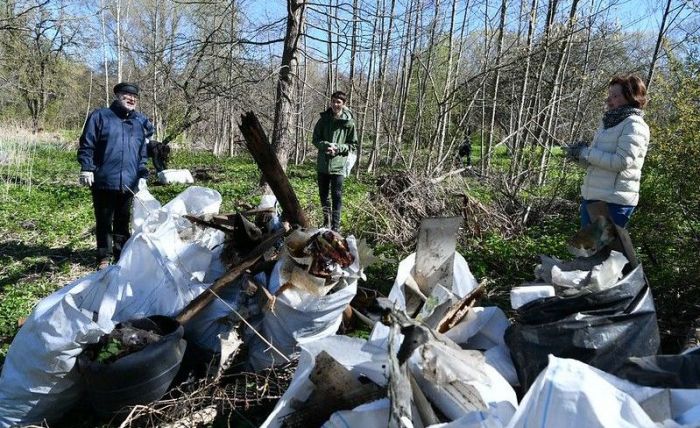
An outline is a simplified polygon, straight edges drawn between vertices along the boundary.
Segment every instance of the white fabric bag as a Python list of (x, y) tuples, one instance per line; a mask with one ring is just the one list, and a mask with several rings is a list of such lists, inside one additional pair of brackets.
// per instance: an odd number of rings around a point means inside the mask
[[(211, 210), (211, 214), (217, 213), (221, 198), (218, 192), (200, 188), (189, 188), (163, 208), (138, 213), (134, 219), (141, 226), (125, 245), (118, 264), (101, 271), (92, 273), (67, 285), (39, 302), (13, 341), (0, 376), (0, 427), (38, 423), (45, 419), (49, 421), (59, 418), (78, 401), (83, 388), (81, 380), (75, 369), (76, 358), (87, 344), (96, 342), (101, 335), (112, 330), (117, 322), (153, 315), (174, 315), (210, 285), (201, 281), (212, 262), (212, 248), (223, 240), (221, 232), (210, 229), (191, 234), (189, 222), (180, 217), (182, 212), (168, 208), (184, 208), (184, 212), (201, 213)], [(137, 199), (146, 194), (138, 192)]]

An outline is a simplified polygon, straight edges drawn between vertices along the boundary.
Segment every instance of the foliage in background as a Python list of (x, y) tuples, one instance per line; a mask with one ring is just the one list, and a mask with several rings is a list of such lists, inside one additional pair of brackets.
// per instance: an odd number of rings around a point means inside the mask
[(652, 98), (649, 111), (652, 137), (643, 176), (639, 212), (633, 217), (631, 227), (648, 276), (655, 289), (655, 298), (659, 307), (672, 309), (681, 325), (700, 316), (700, 194), (700, 59), (696, 50), (683, 59), (672, 59), (669, 72), (659, 75), (657, 85), (658, 96)]

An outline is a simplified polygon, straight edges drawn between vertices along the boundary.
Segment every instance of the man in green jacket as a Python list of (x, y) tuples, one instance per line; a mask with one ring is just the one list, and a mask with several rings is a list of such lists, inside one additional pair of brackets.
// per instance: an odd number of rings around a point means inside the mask
[[(320, 117), (314, 128), (312, 144), (318, 149), (317, 166), (319, 193), (324, 216), (324, 226), (339, 231), (342, 206), (342, 192), (344, 178), (348, 175), (354, 161), (356, 148), (358, 144), (354, 120), (351, 112), (346, 106), (346, 94), (341, 91), (335, 91), (331, 96), (330, 108), (320, 114)], [(332, 201), (332, 206), (329, 202), (329, 190)]]

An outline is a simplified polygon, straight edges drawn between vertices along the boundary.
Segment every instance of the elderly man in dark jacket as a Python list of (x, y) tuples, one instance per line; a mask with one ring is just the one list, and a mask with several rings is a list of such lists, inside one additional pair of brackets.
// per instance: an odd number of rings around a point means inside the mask
[[(348, 174), (352, 166), (349, 161), (353, 156), (358, 144), (354, 120), (351, 112), (346, 106), (346, 96), (344, 92), (338, 91), (332, 94), (329, 108), (320, 114), (320, 117), (314, 128), (312, 142), (318, 150), (317, 161), (317, 174), (320, 198), (324, 216), (324, 227), (329, 227), (333, 230), (338, 231), (341, 217), (343, 181)], [(332, 202), (332, 206), (329, 200), (329, 191)]]
[(118, 260), (123, 246), (130, 236), (129, 225), (131, 207), (134, 193), (143, 185), (148, 174), (147, 161), (146, 139), (153, 130), (144, 124), (150, 124), (147, 118), (135, 110), (138, 100), (139, 88), (136, 84), (120, 83), (114, 87), (115, 99), (109, 108), (103, 108), (93, 111), (86, 122), (81, 137), (77, 157), (81, 166), (80, 183), (91, 188), (96, 224), (97, 254), (98, 270), (108, 266), (111, 258)]

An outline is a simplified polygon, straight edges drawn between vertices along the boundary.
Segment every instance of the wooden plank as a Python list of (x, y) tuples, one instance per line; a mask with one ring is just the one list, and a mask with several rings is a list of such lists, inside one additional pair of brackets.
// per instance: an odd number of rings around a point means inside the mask
[(284, 219), (292, 223), (305, 228), (309, 226), (308, 220), (290, 183), (278, 159), (272, 150), (265, 132), (254, 113), (249, 112), (241, 116), (241, 123), (239, 127), (244, 137), (248, 149), (263, 175), (263, 179), (267, 182), (283, 210)]

